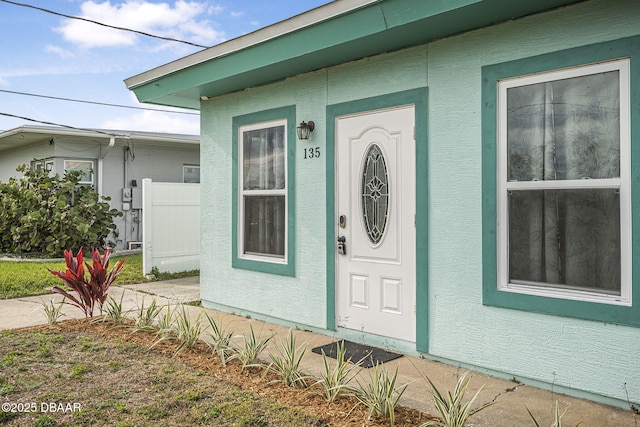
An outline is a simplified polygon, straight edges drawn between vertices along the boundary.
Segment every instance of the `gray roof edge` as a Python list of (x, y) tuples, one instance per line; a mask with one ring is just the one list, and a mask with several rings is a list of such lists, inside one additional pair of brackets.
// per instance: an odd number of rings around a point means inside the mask
[(110, 130), (106, 129), (83, 129), (46, 126), (23, 125), (12, 129), (0, 132), (0, 140), (9, 137), (20, 134), (41, 134), (65, 136), (87, 137), (108, 139), (112, 137), (134, 139), (140, 139), (181, 143), (192, 143), (196, 144), (200, 142), (200, 135), (180, 134), (143, 131)]

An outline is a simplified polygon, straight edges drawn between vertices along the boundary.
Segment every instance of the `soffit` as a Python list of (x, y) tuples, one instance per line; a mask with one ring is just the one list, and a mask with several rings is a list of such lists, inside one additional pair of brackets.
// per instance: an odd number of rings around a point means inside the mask
[(69, 129), (57, 127), (26, 125), (6, 131), (0, 133), (0, 152), (8, 151), (14, 149), (48, 141), (52, 139), (63, 138), (67, 141), (78, 142), (96, 141), (108, 143), (112, 136), (116, 136), (116, 142), (120, 143), (128, 141), (153, 145), (173, 146), (182, 145), (199, 145), (199, 135), (176, 134), (133, 131), (77, 129)]

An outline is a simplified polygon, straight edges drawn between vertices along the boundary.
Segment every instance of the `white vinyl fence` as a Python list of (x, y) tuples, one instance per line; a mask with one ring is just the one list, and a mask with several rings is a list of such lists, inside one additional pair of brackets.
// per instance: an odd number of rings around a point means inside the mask
[(147, 276), (155, 266), (160, 272), (175, 272), (200, 269), (200, 184), (166, 183), (154, 182), (150, 179), (143, 179), (142, 195), (143, 199), (142, 222), (143, 246), (143, 271)]

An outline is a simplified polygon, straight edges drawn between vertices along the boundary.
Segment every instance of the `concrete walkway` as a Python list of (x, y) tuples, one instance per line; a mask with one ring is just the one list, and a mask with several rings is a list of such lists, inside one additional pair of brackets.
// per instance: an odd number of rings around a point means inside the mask
[[(553, 421), (553, 412), (557, 401), (561, 412), (566, 411), (562, 419), (563, 425), (572, 427), (581, 422), (583, 427), (639, 427), (640, 417), (627, 410), (604, 405), (587, 400), (570, 397), (549, 391), (487, 376), (480, 373), (472, 373), (472, 379), (467, 394), (467, 399), (471, 398), (482, 385), (483, 388), (474, 406), (494, 400), (494, 405), (471, 417), (468, 426), (504, 427), (535, 426), (527, 413), (526, 407), (534, 414), (542, 426), (550, 426)], [(466, 371), (461, 368), (419, 358), (405, 356), (385, 364), (390, 373), (398, 367), (398, 385), (410, 383), (401, 400), (401, 404), (434, 415), (438, 415), (429, 393), (427, 384), (422, 375), (428, 375), (440, 390), (453, 390), (458, 376)], [(146, 305), (154, 298), (159, 303), (185, 303), (199, 300), (199, 277), (113, 287), (110, 293), (118, 302), (122, 298), (124, 308), (133, 314), (144, 300)], [(48, 302), (50, 298), (60, 302), (58, 294), (5, 300), (0, 300), (0, 329), (22, 328), (46, 323), (46, 318), (42, 310), (42, 302)], [(267, 350), (273, 351), (279, 339), (285, 339), (289, 328), (230, 314), (187, 305), (189, 312), (194, 318), (204, 310), (237, 338), (248, 333), (250, 324), (257, 333), (276, 334), (276, 339), (272, 340)], [(308, 350), (302, 363), (304, 371), (316, 376), (322, 369), (322, 357), (311, 352), (311, 348), (335, 341), (330, 336), (295, 330), (298, 345), (306, 343)], [(62, 310), (69, 316), (80, 318), (84, 315), (76, 307), (66, 306)], [(362, 369), (359, 378), (361, 382), (369, 378), (374, 369)]]

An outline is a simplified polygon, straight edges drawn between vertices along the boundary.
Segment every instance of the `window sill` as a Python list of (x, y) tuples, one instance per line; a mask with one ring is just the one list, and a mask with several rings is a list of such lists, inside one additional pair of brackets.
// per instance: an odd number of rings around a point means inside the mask
[(545, 286), (537, 286), (514, 284), (510, 283), (497, 288), (499, 292), (508, 292), (516, 294), (520, 294), (565, 300), (581, 301), (585, 302), (626, 306), (631, 306), (631, 300), (630, 295), (626, 296), (607, 294), (600, 292), (594, 292), (572, 289), (562, 289)]

